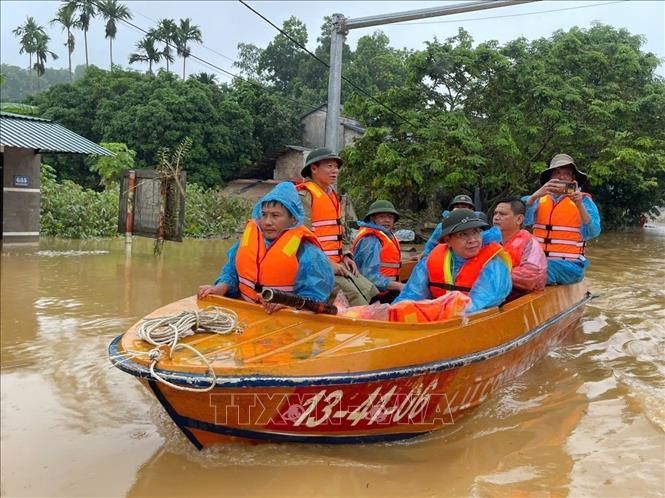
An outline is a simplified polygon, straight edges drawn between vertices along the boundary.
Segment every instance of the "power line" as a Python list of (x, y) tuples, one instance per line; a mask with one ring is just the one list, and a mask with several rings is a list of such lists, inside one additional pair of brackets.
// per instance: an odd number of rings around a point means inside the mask
[(431, 24), (458, 23), (464, 23), (470, 21), (486, 20), (495, 19), (514, 17), (534, 15), (557, 12), (587, 8), (626, 2), (628, 0), (615, 0), (617, 1), (606, 2), (597, 4), (572, 7), (525, 13), (511, 14), (495, 16), (481, 17), (477, 18), (434, 21), (412, 22), (393, 23), (392, 26), (426, 25)]
[[(237, 0), (243, 5), (262, 19), (276, 29), (299, 48), (330, 70), (330, 65), (308, 49), (286, 32), (276, 25), (270, 20), (250, 6), (242, 0)], [(369, 98), (405, 122), (414, 127), (418, 126), (409, 120), (376, 98), (363, 88), (356, 84), (352, 81), (342, 75), (341, 78), (355, 89)]]

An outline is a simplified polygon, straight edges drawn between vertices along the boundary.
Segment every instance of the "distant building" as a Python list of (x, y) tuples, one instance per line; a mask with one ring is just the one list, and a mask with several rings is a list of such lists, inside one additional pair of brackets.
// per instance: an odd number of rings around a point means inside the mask
[[(285, 145), (281, 148), (274, 151), (269, 155), (256, 163), (251, 169), (250, 175), (255, 179), (232, 180), (227, 186), (226, 192), (235, 193), (232, 195), (241, 195), (246, 192), (243, 187), (247, 185), (247, 181), (261, 182), (270, 179), (278, 181), (301, 181), (300, 172), (304, 166), (305, 160), (308, 153), (315, 148), (325, 147), (325, 123), (327, 112), (327, 105), (323, 104), (300, 117), (303, 126), (302, 145)], [(363, 135), (365, 130), (361, 127), (359, 122), (341, 115), (338, 151), (351, 144), (355, 139)]]
[(40, 170), (42, 152), (55, 153), (70, 153), (100, 155), (113, 155), (109, 151), (58, 124), (46, 119), (19, 115), (0, 111), (0, 170), (3, 181), (3, 188), (0, 194), (0, 216), (2, 220), (2, 242), (38, 242), (40, 227)]

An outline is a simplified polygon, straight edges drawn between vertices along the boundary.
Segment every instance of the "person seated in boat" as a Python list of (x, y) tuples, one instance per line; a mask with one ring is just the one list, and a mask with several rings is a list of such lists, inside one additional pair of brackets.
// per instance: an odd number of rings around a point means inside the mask
[(587, 180), (587, 175), (576, 167), (572, 157), (566, 154), (557, 154), (552, 159), (549, 166), (540, 176), (541, 187), (532, 194), (523, 198), (526, 204), (525, 225), (532, 228), (532, 233), (540, 242), (548, 261), (548, 271), (547, 284), (569, 284), (581, 281), (589, 264), (584, 255), (587, 241), (598, 236), (601, 231), (600, 214), (590, 195), (580, 190)]
[(342, 159), (328, 148), (320, 148), (311, 151), (307, 156), (301, 175), (306, 181), (297, 185), (305, 214), (305, 226), (311, 229), (318, 239), (329, 260), (335, 274), (335, 287), (333, 291), (334, 297), (341, 289), (351, 306), (367, 305), (379, 292), (375, 285), (360, 273), (354, 260), (345, 223), (345, 214), (335, 187), (339, 171), (343, 163)]
[(513, 289), (510, 275), (511, 259), (507, 252), (496, 242), (483, 242), (481, 232), (491, 227), (468, 208), (454, 209), (443, 221), (441, 242), (416, 265), (412, 274), (394, 303), (406, 300), (415, 301), (437, 298), (452, 290), (458, 290), (468, 294), (471, 302), (465, 311), (469, 313), (501, 304)]
[[(295, 187), (292, 182), (283, 182), (274, 187), (271, 191), (258, 201), (239, 241), (234, 244), (227, 253), (227, 261), (214, 284), (200, 286), (197, 295), (199, 299), (211, 294), (233, 297), (240, 297), (250, 302), (263, 303), (259, 292), (264, 288), (272, 288), (293, 293), (299, 296), (322, 302), (329, 298), (334, 284), (333, 272), (316, 236), (303, 225), (304, 217), (303, 207)], [(263, 306), (269, 314), (284, 306), (271, 303)]]
[(506, 198), (499, 201), (494, 211), (492, 223), (500, 229), (502, 237), (502, 245), (511, 257), (512, 263), (511, 275), (513, 287), (512, 295), (518, 296), (532, 291), (544, 289), (547, 279), (547, 259), (537, 239), (527, 231), (522, 228), (526, 209), (524, 202), (517, 198)]
[[(473, 211), (477, 217), (486, 222), (488, 217), (482, 211), (476, 211), (471, 197), (465, 194), (461, 194), (454, 197), (450, 203), (447, 210), (445, 210), (441, 213), (442, 219), (447, 218), (450, 213), (456, 209), (469, 209)], [(426, 243), (423, 250), (421, 257), (423, 257), (431, 252), (441, 239), (442, 228), (443, 222), (440, 222), (435, 228), (432, 234)], [(501, 237), (498, 230), (491, 229), (483, 232), (483, 238), (484, 242), (500, 242)]]
[(401, 254), (400, 245), (393, 232), (393, 228), (399, 217), (399, 213), (391, 202), (387, 200), (376, 200), (370, 207), (364, 221), (358, 223), (360, 228), (352, 245), (355, 261), (361, 274), (371, 281), (380, 291), (379, 300), (385, 303), (389, 303), (399, 294), (404, 284), (399, 281), (401, 265)]

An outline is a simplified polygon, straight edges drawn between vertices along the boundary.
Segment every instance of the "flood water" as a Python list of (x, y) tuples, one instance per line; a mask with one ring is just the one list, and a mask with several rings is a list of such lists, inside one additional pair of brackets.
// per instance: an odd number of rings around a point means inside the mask
[(198, 284), (211, 282), (217, 274), (229, 242), (189, 240), (181, 244), (166, 243), (162, 257), (152, 255), (152, 241), (136, 238), (130, 255), (125, 251), (124, 240), (86, 241), (42, 240), (39, 247), (4, 246), (2, 250), (1, 410), (1, 496), (178, 496), (377, 497), (484, 496), (545, 498), (558, 496), (665, 497), (665, 229), (604, 234), (589, 247), (591, 266), (587, 275), (592, 292), (600, 295), (587, 306), (582, 321), (569, 340), (515, 382), (500, 391), (455, 426), (408, 442), (351, 446), (297, 445), (230, 445), (197, 452), (164, 414), (156, 400), (132, 377), (110, 366), (106, 352), (107, 344), (145, 314), (169, 302), (194, 294)]

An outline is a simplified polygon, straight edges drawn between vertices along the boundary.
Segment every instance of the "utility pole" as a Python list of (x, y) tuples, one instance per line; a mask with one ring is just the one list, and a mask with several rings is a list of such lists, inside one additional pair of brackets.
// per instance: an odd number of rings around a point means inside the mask
[(335, 152), (339, 152), (339, 128), (341, 97), (341, 84), (343, 44), (349, 31), (354, 29), (393, 23), (455, 14), (522, 4), (540, 0), (486, 0), (462, 4), (454, 4), (415, 10), (384, 14), (353, 19), (345, 18), (343, 14), (337, 13), (333, 14), (331, 34), (330, 62), (327, 111), (325, 129), (325, 146), (331, 149)]

